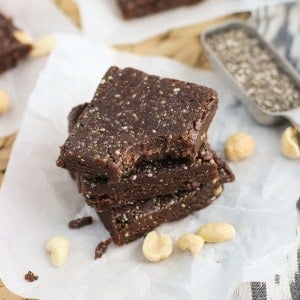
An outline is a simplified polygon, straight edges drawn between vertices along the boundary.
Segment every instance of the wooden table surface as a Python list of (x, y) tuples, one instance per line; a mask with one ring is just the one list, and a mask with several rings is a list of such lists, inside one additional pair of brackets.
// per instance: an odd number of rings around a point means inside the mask
[[(169, 57), (175, 59), (195, 68), (204, 69), (211, 69), (211, 68), (199, 39), (200, 33), (211, 25), (216, 24), (230, 18), (236, 18), (245, 19), (249, 18), (250, 13), (241, 13), (227, 16), (226, 16), (207, 22), (184, 27), (167, 32), (155, 37), (136, 44), (128, 45), (116, 45), (115, 48), (123, 51), (127, 51), (140, 54), (151, 55), (160, 55)], [(0, 186), (3, 181), (7, 164), (17, 133), (6, 137), (0, 137)], [(71, 18), (74, 23), (80, 28), (81, 27), (80, 16), (76, 3), (72, 0), (52, 0), (57, 4), (59, 8), (63, 10), (67, 16)], [(0, 280), (0, 300), (26, 300), (15, 295), (8, 290)]]

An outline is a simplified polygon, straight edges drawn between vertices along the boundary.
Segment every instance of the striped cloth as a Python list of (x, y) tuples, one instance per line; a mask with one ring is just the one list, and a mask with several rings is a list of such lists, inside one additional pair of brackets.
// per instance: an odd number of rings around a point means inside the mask
[[(292, 3), (259, 9), (253, 13), (250, 21), (267, 40), (273, 44), (280, 53), (285, 56), (298, 72), (300, 72), (300, 0)], [(300, 300), (300, 240), (289, 255), (287, 261), (287, 273), (279, 275), (275, 275), (272, 280), (265, 282), (254, 282), (242, 283), (236, 290), (233, 296), (233, 300)]]
[(288, 256), (287, 273), (280, 275), (275, 275), (273, 279), (269, 281), (265, 282), (256, 282), (242, 283), (234, 293), (233, 300), (300, 300), (300, 243), (297, 244)]
[(274, 45), (277, 51), (288, 59), (291, 64), (300, 72), (300, 1), (288, 3), (284, 5), (271, 6), (263, 8), (253, 12), (252, 16), (250, 21), (263, 37)]

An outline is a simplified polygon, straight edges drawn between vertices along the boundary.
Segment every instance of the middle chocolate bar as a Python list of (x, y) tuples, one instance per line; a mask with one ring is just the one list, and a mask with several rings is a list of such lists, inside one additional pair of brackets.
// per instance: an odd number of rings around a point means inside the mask
[(76, 176), (79, 190), (86, 198), (97, 199), (105, 205), (121, 206), (138, 199), (142, 199), (160, 195), (165, 195), (184, 190), (186, 191), (195, 189), (201, 185), (213, 181), (218, 175), (217, 164), (214, 159), (212, 150), (210, 148), (208, 143), (206, 141), (201, 147), (197, 161), (193, 163), (189, 163), (183, 159), (179, 159), (175, 160), (171, 159), (152, 162), (142, 163), (129, 174), (129, 176), (123, 177), (119, 183), (109, 182), (100, 178), (93, 180), (86, 179), (79, 175)]

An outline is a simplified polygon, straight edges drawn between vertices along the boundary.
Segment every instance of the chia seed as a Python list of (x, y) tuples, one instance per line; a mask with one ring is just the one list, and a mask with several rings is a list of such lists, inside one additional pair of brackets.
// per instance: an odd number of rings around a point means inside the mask
[(270, 112), (276, 112), (289, 110), (300, 106), (300, 90), (292, 78), (285, 73), (278, 65), (276, 60), (270, 52), (262, 46), (258, 39), (249, 35), (244, 31), (240, 29), (231, 29), (224, 32), (212, 34), (207, 41), (210, 46), (236, 81), (240, 88), (242, 88), (249, 97), (262, 108)]

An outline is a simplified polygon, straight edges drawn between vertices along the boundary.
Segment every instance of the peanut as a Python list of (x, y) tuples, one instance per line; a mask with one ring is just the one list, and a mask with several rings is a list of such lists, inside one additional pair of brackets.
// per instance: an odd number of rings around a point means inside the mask
[(18, 30), (15, 30), (13, 33), (14, 36), (20, 43), (25, 44), (31, 44), (33, 43), (33, 39), (26, 33), (22, 31)]
[(65, 237), (61, 236), (56, 236), (49, 240), (49, 241), (46, 246), (46, 249), (50, 252), (51, 256), (51, 262), (53, 266), (58, 267), (62, 266), (65, 262), (67, 258), (69, 252), (70, 244), (68, 240)]
[(227, 140), (224, 147), (224, 151), (226, 156), (228, 160), (235, 161), (239, 161), (243, 160), (252, 156), (255, 150), (255, 142), (253, 138), (249, 135), (244, 133), (237, 133), (235, 134), (230, 136)]
[(6, 113), (9, 109), (11, 105), (11, 102), (9, 97), (7, 93), (2, 90), (0, 90), (0, 115)]
[(33, 48), (30, 53), (31, 58), (32, 57), (36, 57), (45, 56), (49, 55), (54, 48), (55, 48), (56, 42), (54, 36), (50, 35), (49, 35), (40, 39), (33, 43)]
[(223, 186), (219, 186), (216, 190), (215, 188), (214, 195), (216, 196), (220, 196), (223, 191)]
[(159, 236), (155, 231), (151, 231), (153, 232), (148, 233), (144, 241), (143, 246), (143, 253), (146, 259), (150, 261), (151, 262), (157, 262), (161, 260), (165, 259), (171, 255), (173, 250), (172, 240), (169, 235), (165, 234)]
[(234, 238), (236, 233), (234, 228), (231, 224), (225, 223), (215, 222), (213, 223), (209, 223), (204, 225), (199, 228), (197, 234), (201, 237), (202, 237), (205, 242), (212, 243), (216, 243), (225, 242), (230, 240)]
[(296, 159), (300, 157), (300, 142), (298, 138), (298, 132), (295, 128), (291, 127), (287, 127), (289, 128), (286, 128), (281, 137), (281, 150), (284, 155), (288, 158), (292, 159)]
[(203, 238), (197, 235), (193, 234), (184, 234), (178, 239), (177, 244), (178, 248), (184, 251), (190, 250), (193, 255), (194, 255), (198, 254), (203, 247), (204, 246), (204, 242)]

